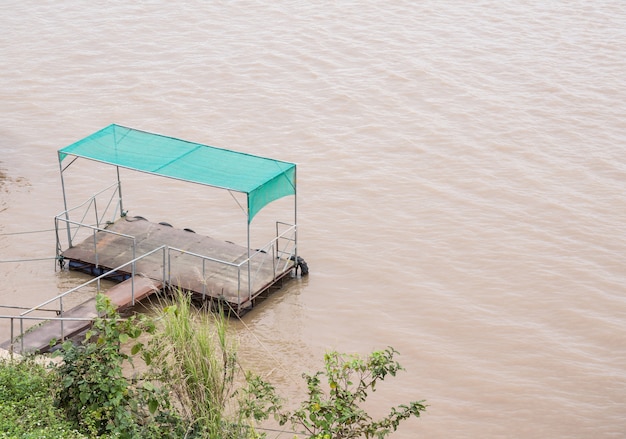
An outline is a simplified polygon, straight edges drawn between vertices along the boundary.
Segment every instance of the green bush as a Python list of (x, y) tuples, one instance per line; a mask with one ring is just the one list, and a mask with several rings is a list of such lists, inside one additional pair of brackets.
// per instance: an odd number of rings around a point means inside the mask
[[(364, 359), (356, 355), (341, 354), (335, 351), (325, 354), (325, 369), (314, 374), (303, 374), (308, 390), (308, 397), (295, 412), (284, 411), (272, 385), (257, 378), (248, 381), (249, 385), (247, 392), (250, 396), (244, 403), (245, 410), (259, 418), (272, 413), (281, 425), (290, 424), (294, 430), (304, 429), (310, 439), (333, 439), (370, 438), (383, 439), (396, 430), (401, 422), (413, 416), (418, 417), (426, 408), (422, 401), (416, 401), (390, 408), (389, 415), (375, 421), (360, 405), (365, 402), (370, 392), (375, 392), (378, 381), (382, 381), (388, 376), (394, 376), (404, 368), (393, 358), (397, 351), (390, 347), (382, 351), (375, 351)], [(324, 386), (322, 377), (327, 382)]]
[(86, 437), (75, 429), (71, 423), (66, 420), (63, 411), (54, 406), (53, 391), (59, 381), (57, 375), (31, 359), (0, 360), (0, 438), (49, 439), (65, 438), (72, 439), (81, 439)]
[[(99, 314), (107, 317), (97, 318), (81, 344), (64, 343), (58, 353), (64, 360), (57, 370), (60, 382), (55, 400), (76, 428), (93, 437), (103, 435), (119, 438), (182, 437), (193, 438), (246, 439), (261, 437), (250, 426), (250, 422), (242, 416), (237, 404), (236, 376), (240, 371), (235, 347), (227, 336), (227, 319), (223, 313), (213, 314), (194, 310), (188, 295), (178, 292), (173, 303), (163, 306), (157, 327), (154, 320), (142, 315), (121, 319), (105, 296), (99, 295), (96, 302)], [(124, 375), (123, 371), (133, 366), (133, 357), (140, 355), (149, 369), (131, 380)], [(137, 340), (142, 333), (149, 333), (149, 341), (145, 344)], [(131, 349), (127, 354), (122, 348), (126, 344)]]
[(106, 296), (97, 295), (97, 313), (107, 317), (97, 318), (80, 346), (68, 341), (64, 343), (58, 353), (64, 359), (57, 371), (60, 381), (56, 389), (56, 403), (65, 413), (69, 421), (82, 431), (91, 436), (108, 434), (119, 438), (154, 437), (182, 437), (182, 422), (170, 405), (167, 389), (163, 389), (151, 382), (141, 379), (133, 381), (123, 375), (124, 366), (132, 366), (132, 355), (140, 353), (144, 345), (136, 343), (128, 355), (122, 349), (122, 345), (139, 337), (143, 332), (154, 333), (154, 323), (144, 316), (133, 316), (122, 320)]
[[(311, 439), (385, 438), (393, 432), (403, 420), (419, 416), (426, 408), (422, 400), (392, 407), (386, 417), (375, 420), (360, 406), (375, 389), (378, 382), (401, 371), (403, 367), (393, 358), (397, 352), (392, 348), (374, 352), (365, 358), (334, 352), (326, 353), (324, 370), (311, 374), (303, 374), (308, 390), (307, 397), (294, 412), (285, 411), (273, 386), (251, 373), (241, 376), (242, 370), (237, 360), (236, 348), (227, 335), (227, 319), (222, 313), (210, 314), (194, 310), (187, 295), (179, 293), (174, 302), (163, 308), (158, 330), (153, 319), (140, 315), (122, 320), (105, 296), (98, 295), (97, 308), (102, 318), (97, 318), (81, 344), (64, 343), (59, 351), (63, 363), (49, 369), (29, 359), (21, 361), (0, 360), (0, 438), (169, 438), (252, 439), (266, 437), (252, 429), (252, 421), (261, 421), (273, 415), (281, 425), (290, 424), (294, 431), (301, 430)], [(123, 375), (138, 354), (145, 362), (149, 370), (132, 378)], [(140, 334), (149, 334), (149, 341), (145, 344), (138, 341)], [(246, 382), (245, 389), (237, 385)]]

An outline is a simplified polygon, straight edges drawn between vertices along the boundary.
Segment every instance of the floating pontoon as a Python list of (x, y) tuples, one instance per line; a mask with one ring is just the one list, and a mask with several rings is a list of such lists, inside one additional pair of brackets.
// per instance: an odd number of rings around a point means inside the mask
[[(297, 252), (296, 164), (214, 147), (129, 128), (113, 124), (58, 151), (65, 210), (55, 218), (57, 234), (57, 254), (70, 268), (101, 276), (108, 273), (109, 278), (121, 281), (140, 275), (158, 282), (165, 287), (182, 289), (201, 299), (226, 302), (235, 312), (240, 313), (252, 307), (256, 298), (278, 286), (283, 279), (300, 268), (303, 273), (309, 271)], [(120, 168), (217, 188), (246, 195), (244, 208), (247, 224), (247, 244), (239, 245), (198, 234), (188, 229), (175, 229), (168, 224), (151, 222), (141, 217), (129, 216), (124, 209)], [(117, 181), (76, 208), (68, 209), (64, 175), (77, 159), (87, 159), (116, 167)], [(257, 213), (271, 202), (286, 196), (293, 196), (293, 223), (276, 222), (275, 238), (260, 249), (250, 249), (250, 224)], [(132, 285), (129, 292), (129, 302), (135, 303)]]

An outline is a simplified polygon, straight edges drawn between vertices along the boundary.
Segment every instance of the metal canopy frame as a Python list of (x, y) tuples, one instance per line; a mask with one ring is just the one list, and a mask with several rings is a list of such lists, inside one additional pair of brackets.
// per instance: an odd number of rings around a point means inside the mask
[[(218, 189), (245, 193), (247, 197), (247, 256), (249, 261), (251, 255), (250, 224), (255, 214), (268, 204), (275, 200), (287, 195), (294, 195), (293, 219), (294, 223), (294, 267), (297, 267), (298, 256), (297, 249), (297, 207), (296, 168), (295, 164), (208, 146), (138, 130), (113, 124), (93, 134), (58, 151), (58, 155), (64, 206), (64, 213), (67, 226), (68, 244), (72, 247), (72, 240), (68, 206), (64, 177), (64, 173), (78, 158), (82, 158), (114, 166), (116, 169), (120, 217), (124, 216), (120, 168), (126, 169), (172, 179), (214, 187)], [(209, 148), (229, 155), (231, 159), (240, 157), (251, 162), (252, 166), (256, 163), (274, 163), (286, 168), (291, 188), (290, 193), (286, 193), (283, 186), (283, 192), (264, 194), (265, 198), (259, 202), (263, 205), (251, 213), (251, 195), (258, 187), (250, 189), (239, 187), (231, 187), (191, 178), (187, 179), (182, 175), (168, 173), (146, 167), (126, 165), (123, 156), (124, 150), (116, 149), (120, 130), (133, 133), (139, 133), (140, 138), (148, 139), (169, 140), (179, 144), (190, 145), (197, 151), (203, 151), (203, 148)], [(107, 131), (112, 133), (113, 144), (116, 150), (112, 152), (111, 159), (107, 159), (106, 155), (102, 156), (102, 149), (108, 146), (102, 140)], [(285, 176), (285, 169), (280, 169), (267, 179), (270, 185)], [(238, 172), (244, 173), (248, 171), (252, 172), (252, 167), (235, 167)], [(92, 155), (89, 151), (90, 140), (97, 150)], [(63, 160), (68, 156), (73, 156), (72, 160), (63, 167)], [(248, 278), (250, 279), (250, 266), (248, 262)], [(176, 161), (175, 157), (169, 160), (170, 164)], [(238, 205), (243, 208), (237, 199), (233, 196)], [(189, 156), (184, 151), (181, 156)], [(250, 281), (247, 286), (250, 290)], [(211, 172), (209, 167), (206, 172)]]

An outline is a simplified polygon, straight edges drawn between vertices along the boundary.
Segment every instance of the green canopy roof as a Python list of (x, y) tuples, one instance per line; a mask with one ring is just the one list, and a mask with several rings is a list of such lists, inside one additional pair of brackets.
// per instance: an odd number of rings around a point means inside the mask
[(214, 147), (138, 130), (113, 124), (85, 138), (59, 150), (59, 159), (61, 163), (67, 155), (85, 158), (129, 169), (230, 190), (247, 194), (248, 206), (248, 223), (267, 204), (282, 197), (295, 194), (296, 177), (295, 164)]

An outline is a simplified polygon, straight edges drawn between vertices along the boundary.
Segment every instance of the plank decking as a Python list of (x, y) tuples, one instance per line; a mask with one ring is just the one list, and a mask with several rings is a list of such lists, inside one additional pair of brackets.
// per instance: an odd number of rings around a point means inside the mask
[[(106, 229), (113, 233), (97, 232), (95, 246), (93, 238), (89, 238), (63, 252), (62, 256), (74, 265), (88, 271), (98, 267), (96, 274), (118, 267), (138, 257), (165, 245), (169, 247), (169, 252), (159, 251), (136, 262), (135, 273), (156, 280), (165, 280), (170, 286), (183, 289), (203, 298), (225, 300), (238, 310), (287, 275), (294, 266), (293, 261), (274, 257), (272, 253), (255, 252), (250, 262), (250, 291), (248, 287), (248, 263), (236, 267), (248, 258), (248, 248), (161, 224), (153, 223), (139, 217), (121, 218)], [(132, 240), (121, 235), (132, 236), (135, 240), (135, 251), (133, 255)], [(131, 267), (127, 266), (122, 270), (126, 275), (131, 275)]]
[[(95, 296), (59, 316), (68, 319), (81, 319), (79, 320), (47, 320), (25, 332), (24, 336), (14, 340), (9, 340), (2, 344), (0, 348), (17, 351), (23, 354), (36, 352), (40, 353), (47, 352), (50, 348), (50, 341), (54, 339), (59, 341), (73, 337), (89, 328), (98, 314), (96, 307), (96, 301)], [(135, 301), (139, 301), (162, 288), (162, 284), (141, 276), (137, 276), (133, 279), (129, 279), (114, 286), (104, 293), (110, 299), (112, 304), (119, 312), (133, 305), (133, 295)]]

